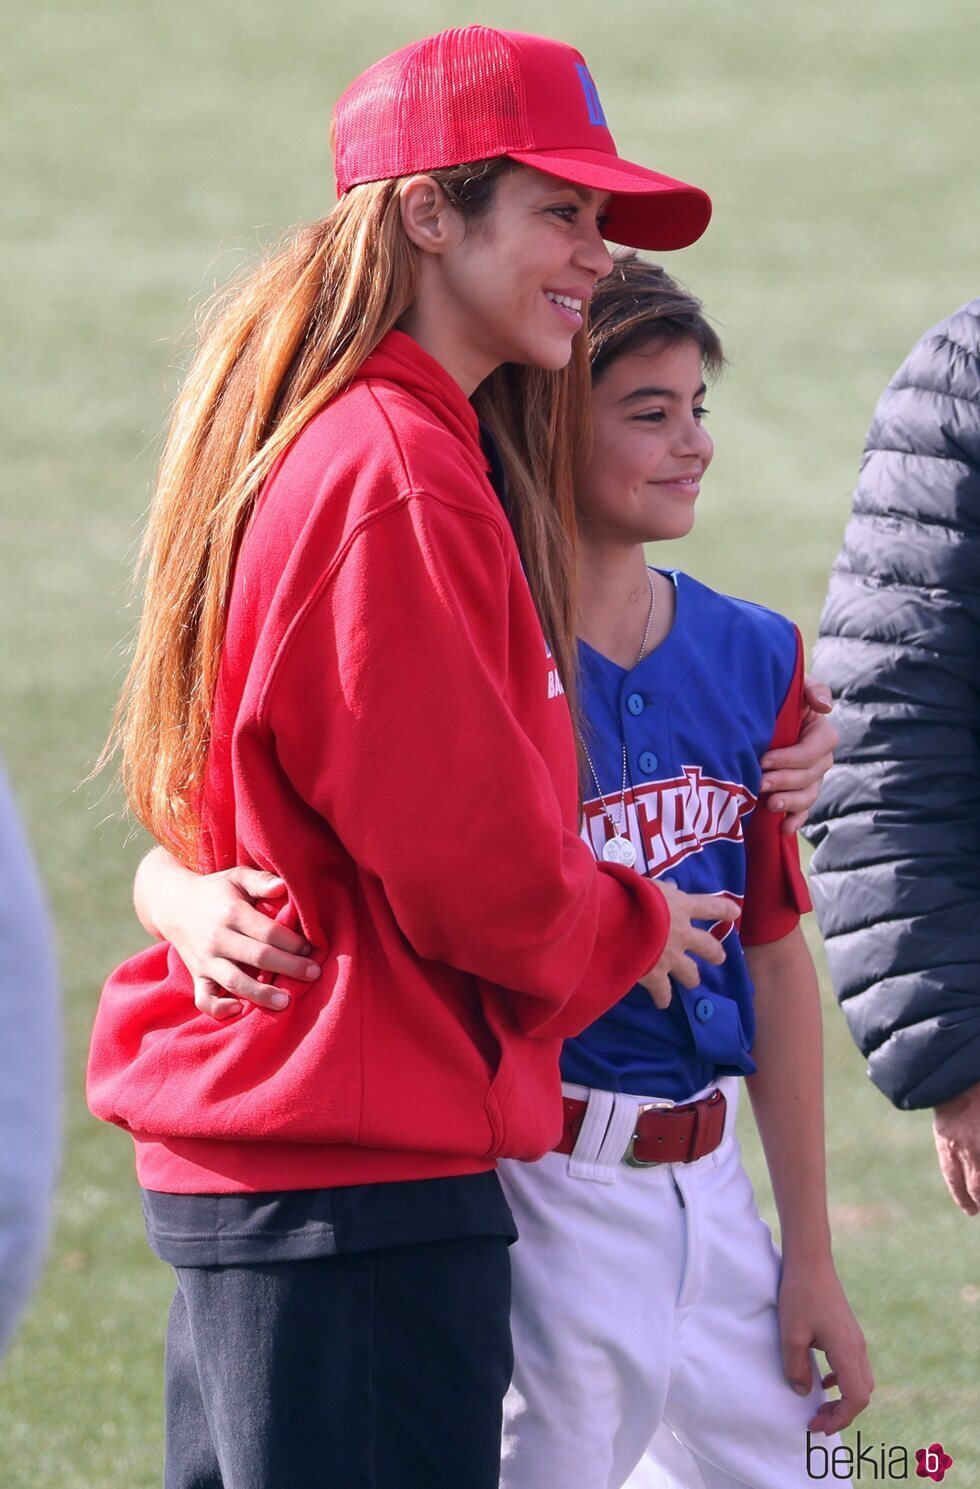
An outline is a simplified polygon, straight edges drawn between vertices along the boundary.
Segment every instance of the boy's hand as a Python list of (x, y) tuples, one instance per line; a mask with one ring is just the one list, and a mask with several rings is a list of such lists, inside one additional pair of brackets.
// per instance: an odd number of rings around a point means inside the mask
[(667, 1008), (671, 1001), (670, 977), (675, 977), (684, 987), (693, 988), (699, 985), (700, 976), (694, 956), (715, 965), (721, 965), (726, 959), (720, 940), (710, 931), (694, 926), (693, 921), (705, 921), (711, 924), (724, 923), (725, 931), (739, 916), (739, 906), (726, 895), (693, 895), (682, 892), (668, 880), (656, 883), (666, 899), (670, 913), (670, 927), (666, 945), (658, 962), (638, 981), (649, 991), (657, 1008)]
[(768, 797), (766, 804), (770, 811), (787, 813), (779, 831), (786, 835), (796, 832), (805, 823), (809, 809), (815, 802), (824, 778), (833, 761), (833, 751), (839, 741), (837, 730), (827, 717), (832, 707), (832, 696), (826, 684), (808, 676), (804, 678), (806, 711), (799, 739), (795, 745), (769, 751), (762, 757), (763, 775), (759, 793)]
[(784, 1376), (798, 1394), (807, 1396), (814, 1387), (810, 1349), (822, 1350), (830, 1368), (820, 1383), (826, 1388), (836, 1385), (840, 1396), (822, 1403), (808, 1424), (810, 1431), (833, 1435), (846, 1427), (866, 1408), (875, 1385), (864, 1336), (852, 1312), (829, 1256), (823, 1265), (785, 1259), (778, 1301), (780, 1335)]
[(280, 1010), (289, 1005), (289, 996), (271, 984), (257, 980), (248, 969), (255, 968), (267, 976), (280, 975), (309, 982), (321, 974), (303, 937), (254, 907), (256, 900), (271, 901), (286, 894), (284, 881), (267, 872), (241, 865), (231, 869), (207, 875), (171, 871), (172, 885), (164, 915), (156, 915), (157, 929), (174, 947), (193, 979), (194, 1002), (199, 1011), (219, 1020), (241, 1012), (241, 999), (270, 1010)]

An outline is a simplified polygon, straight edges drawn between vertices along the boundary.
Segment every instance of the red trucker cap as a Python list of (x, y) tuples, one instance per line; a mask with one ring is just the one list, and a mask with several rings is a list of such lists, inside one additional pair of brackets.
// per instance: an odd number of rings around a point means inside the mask
[(638, 248), (669, 250), (688, 246), (702, 236), (711, 216), (711, 200), (703, 190), (619, 158), (596, 88), (582, 55), (570, 45), (544, 38), (475, 25), (446, 31), (403, 48), (370, 67), (349, 86), (336, 105), (333, 124), (336, 184), (339, 196), (355, 185), (504, 156), (582, 186), (611, 193), (603, 233), (611, 241)]

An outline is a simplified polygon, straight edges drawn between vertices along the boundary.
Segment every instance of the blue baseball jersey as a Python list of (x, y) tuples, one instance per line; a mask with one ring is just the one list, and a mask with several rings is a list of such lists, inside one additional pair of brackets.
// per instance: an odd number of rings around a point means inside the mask
[(793, 623), (760, 606), (716, 593), (683, 573), (671, 572), (677, 595), (674, 626), (661, 644), (632, 669), (623, 668), (580, 641), (581, 694), (586, 742), (602, 796), (591, 778), (584, 794), (583, 835), (598, 856), (613, 830), (602, 804), (617, 822), (621, 819), (624, 740), (626, 747), (625, 829), (637, 853), (636, 871), (669, 879), (689, 893), (726, 893), (742, 906), (740, 921), (724, 937), (726, 960), (721, 967), (700, 963), (701, 985), (691, 991), (674, 982), (671, 1006), (657, 1010), (645, 988), (637, 986), (577, 1038), (565, 1042), (561, 1063), (563, 1079), (590, 1087), (683, 1100), (723, 1074), (751, 1074), (754, 1025), (752, 990), (742, 946), (786, 936), (810, 906), (795, 840), (779, 833), (780, 818), (758, 803), (762, 756), (770, 746), (796, 742), (802, 717), (802, 646)]

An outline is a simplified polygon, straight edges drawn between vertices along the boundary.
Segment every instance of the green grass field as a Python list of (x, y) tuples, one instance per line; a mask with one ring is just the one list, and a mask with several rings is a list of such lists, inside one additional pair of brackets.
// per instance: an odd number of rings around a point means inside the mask
[[(839, 543), (864, 435), (877, 394), (920, 332), (977, 292), (976, 11), (970, 0), (825, 0), (819, 5), (782, 5), (773, 0), (624, 0), (616, 9), (542, 0), (487, 0), (474, 15), (444, 0), (328, 6), (301, 1), (211, 0), (160, 5), (114, 0), (10, 0), (0, 56), (0, 138), (8, 235), (0, 297), (7, 342), (0, 401), (7, 489), (0, 515), (0, 627), (6, 659), (0, 678), (0, 740), (35, 841), (58, 923), (68, 1034), (66, 1149), (57, 1227), (44, 1283), (0, 1379), (1, 1489), (143, 1489), (161, 1478), (161, 1355), (169, 1277), (144, 1246), (128, 1140), (88, 1117), (82, 1095), (83, 1051), (104, 973), (141, 942), (129, 906), (129, 882), (141, 846), (104, 784), (81, 785), (99, 750), (135, 616), (127, 579), (190, 308), (284, 225), (322, 213), (333, 199), (326, 136), (330, 104), (343, 84), (377, 55), (426, 32), (473, 18), (567, 37), (587, 54), (622, 151), (709, 188), (717, 209), (706, 240), (670, 263), (701, 294), (720, 325), (733, 366), (710, 400), (718, 449), (696, 536), (675, 556), (706, 581), (788, 611), (813, 638), (829, 565)], [(977, 1229), (953, 1208), (938, 1177), (927, 1114), (899, 1115), (871, 1088), (830, 996), (827, 1001), (829, 1145), (839, 1264), (868, 1335), (879, 1386), (861, 1426), (863, 1439), (915, 1448), (940, 1439), (956, 1461), (947, 1481), (957, 1489), (980, 1483)]]

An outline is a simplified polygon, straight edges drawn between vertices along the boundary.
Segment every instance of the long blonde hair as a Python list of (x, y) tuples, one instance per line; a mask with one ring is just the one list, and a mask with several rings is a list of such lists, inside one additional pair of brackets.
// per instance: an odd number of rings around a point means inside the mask
[[(300, 227), (276, 253), (214, 300), (202, 323), (199, 349), (174, 406), (138, 567), (146, 586), (134, 653), (101, 763), (120, 750), (124, 788), (132, 811), (151, 833), (185, 861), (196, 866), (198, 809), (210, 737), (211, 718), (235, 559), (262, 483), (276, 461), (311, 418), (347, 386), (369, 354), (407, 311), (418, 290), (418, 253), (400, 226), (399, 179), (353, 187), (325, 219)], [(573, 709), (575, 705), (575, 559), (574, 470), (588, 439), (588, 364), (584, 336), (578, 335), (571, 365), (558, 374), (512, 365), (501, 367), (478, 390), (473, 404), (499, 443), (507, 472), (509, 512), (538, 611)], [(431, 171), (455, 207), (474, 218), (488, 209), (500, 174), (515, 167), (505, 159)]]

